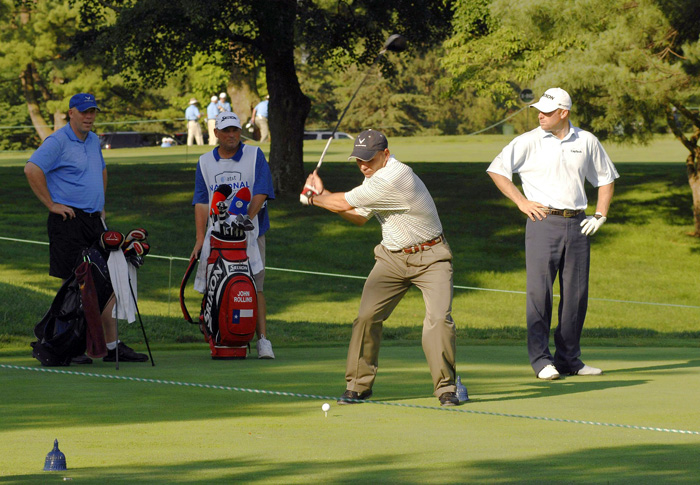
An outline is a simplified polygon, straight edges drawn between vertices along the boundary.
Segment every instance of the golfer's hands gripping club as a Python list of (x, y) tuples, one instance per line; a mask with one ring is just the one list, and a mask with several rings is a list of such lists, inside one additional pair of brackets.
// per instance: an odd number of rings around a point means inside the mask
[(582, 221), (580, 225), (582, 228), (581, 233), (587, 236), (591, 236), (596, 233), (601, 226), (606, 222), (607, 218), (598, 212), (593, 216), (587, 216), (586, 219)]
[(320, 192), (314, 187), (312, 185), (306, 184), (303, 189), (300, 195), (300, 204), (307, 206), (312, 205), (312, 197), (319, 195)]
[(322, 194), (324, 192), (324, 188), (322, 179), (318, 175), (316, 170), (308, 176), (303, 190), (300, 196), (300, 202), (304, 205), (313, 205), (312, 197)]

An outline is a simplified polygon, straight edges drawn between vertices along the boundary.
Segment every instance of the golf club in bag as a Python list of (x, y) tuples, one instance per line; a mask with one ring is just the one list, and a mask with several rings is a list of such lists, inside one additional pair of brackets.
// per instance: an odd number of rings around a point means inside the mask
[(182, 281), (180, 291), (180, 305), (186, 322), (199, 325), (206, 341), (210, 346), (212, 359), (245, 359), (249, 349), (249, 343), (255, 335), (257, 319), (257, 291), (249, 259), (247, 255), (248, 235), (254, 228), (253, 222), (247, 217), (247, 204), (250, 200), (250, 190), (244, 186), (233, 196), (232, 213), (229, 213), (229, 203), (226, 198), (233, 192), (229, 185), (222, 185), (213, 193), (210, 214), (212, 222), (209, 240), (211, 251), (206, 261), (205, 288), (199, 318), (194, 322), (186, 308), (184, 292), (187, 282), (196, 265), (199, 256), (192, 257)]
[(398, 52), (404, 51), (407, 47), (407, 42), (406, 38), (399, 34), (392, 34), (386, 41), (382, 49), (378, 54), (346, 106), (338, 120), (332, 132), (322, 153), (319, 161), (316, 167), (315, 171), (319, 170), (322, 164), (325, 155), (338, 129), (341, 122), (359, 91), (371, 72), (372, 68), (387, 51)]

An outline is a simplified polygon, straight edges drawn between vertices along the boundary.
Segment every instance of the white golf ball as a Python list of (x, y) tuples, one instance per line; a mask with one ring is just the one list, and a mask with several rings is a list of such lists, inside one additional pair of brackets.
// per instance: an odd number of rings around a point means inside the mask
[(327, 412), (330, 408), (330, 404), (326, 403), (325, 402), (322, 406), (322, 410), (325, 412)]

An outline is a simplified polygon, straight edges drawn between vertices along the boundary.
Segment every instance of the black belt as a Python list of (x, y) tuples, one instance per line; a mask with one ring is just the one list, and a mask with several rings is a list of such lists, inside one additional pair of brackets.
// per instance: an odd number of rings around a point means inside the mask
[(443, 236), (441, 235), (434, 239), (421, 243), (417, 245), (401, 249), (393, 252), (402, 252), (410, 254), (421, 251), (427, 248), (435, 245), (443, 241)]
[(585, 211), (581, 210), (577, 210), (563, 209), (565, 210), (557, 209), (547, 208), (544, 210), (546, 214), (562, 216), (566, 218), (574, 217)]
[(97, 212), (94, 212), (90, 213), (80, 209), (74, 208), (73, 208), (76, 214), (80, 214), (91, 218), (98, 218), (102, 215), (101, 211)]

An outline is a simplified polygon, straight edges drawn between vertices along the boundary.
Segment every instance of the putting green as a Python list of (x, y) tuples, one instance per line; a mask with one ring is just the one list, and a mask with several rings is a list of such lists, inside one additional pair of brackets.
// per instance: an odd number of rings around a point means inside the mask
[[(438, 408), (420, 345), (383, 347), (380, 358), (380, 368), (372, 403), (341, 407), (325, 397), (339, 395), (343, 389), (345, 347), (275, 348), (277, 360), (212, 361), (204, 344), (153, 349), (156, 366), (122, 363), (119, 371), (107, 362), (42, 371), (35, 360), (12, 352), (0, 352), (0, 483), (54, 483), (67, 476), (81, 483), (210, 483), (218, 481), (245, 483), (339, 483), (360, 480), (372, 483), (500, 482), (507, 483), (579, 482), (642, 483), (697, 483), (700, 479), (697, 458), (700, 447), (700, 421), (697, 413), (699, 361), (696, 348), (583, 348), (585, 361), (606, 370), (602, 377), (570, 377), (549, 383), (536, 380), (528, 365), (524, 346), (467, 346), (458, 348), (459, 371), (473, 401), (456, 408)], [(56, 438), (69, 466), (66, 472), (43, 472), (44, 459)], [(321, 409), (322, 403), (331, 401), (327, 417)]]

